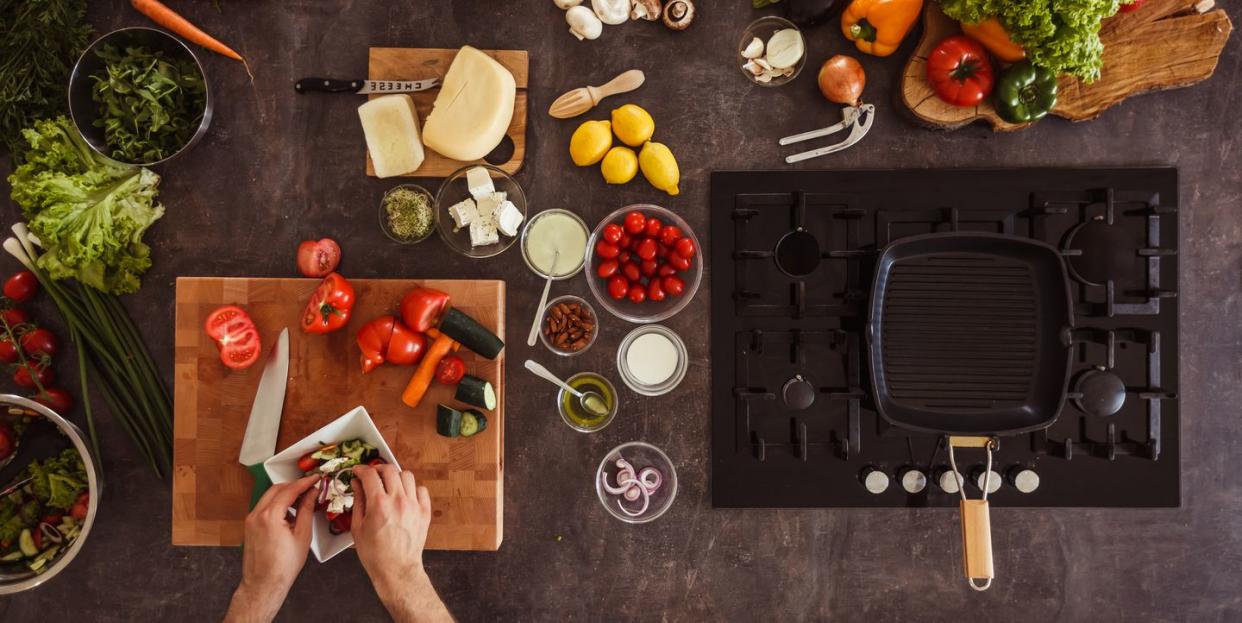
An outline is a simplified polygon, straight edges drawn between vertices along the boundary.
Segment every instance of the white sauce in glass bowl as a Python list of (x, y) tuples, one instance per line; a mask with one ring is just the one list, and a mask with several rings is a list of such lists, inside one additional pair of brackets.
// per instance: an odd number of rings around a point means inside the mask
[[(583, 264), (588, 237), (588, 232), (582, 223), (567, 214), (559, 212), (546, 212), (539, 215), (529, 224), (524, 243), (527, 257), (533, 268), (541, 274), (559, 277), (575, 272)], [(559, 257), (554, 262), (555, 254), (559, 249)]]
[(659, 333), (652, 332), (641, 335), (630, 344), (626, 352), (626, 361), (629, 372), (637, 381), (645, 385), (652, 386), (665, 382), (673, 375), (676, 370), (679, 356), (676, 348), (669, 338)]

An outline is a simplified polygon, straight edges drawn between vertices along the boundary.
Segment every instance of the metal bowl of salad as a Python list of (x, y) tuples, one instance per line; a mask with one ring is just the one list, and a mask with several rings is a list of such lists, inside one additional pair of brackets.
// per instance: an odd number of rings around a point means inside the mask
[(85, 542), (97, 514), (100, 486), (96, 464), (82, 432), (78, 427), (47, 407), (19, 396), (0, 394), (0, 436), (10, 436), (10, 451), (17, 455), (0, 473), (0, 493), (13, 487), (11, 492), (0, 497), (0, 595), (12, 594), (36, 587), (54, 577), (74, 559)]

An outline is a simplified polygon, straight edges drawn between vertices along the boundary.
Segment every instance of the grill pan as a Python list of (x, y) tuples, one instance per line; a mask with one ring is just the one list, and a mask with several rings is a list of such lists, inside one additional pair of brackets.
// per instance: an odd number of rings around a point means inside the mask
[(950, 462), (959, 484), (964, 573), (972, 589), (987, 590), (994, 576), (986, 479), (981, 499), (968, 499), (954, 456), (954, 448), (976, 448), (986, 450), (988, 474), (999, 437), (1045, 429), (1055, 421), (1064, 406), (1072, 362), (1070, 334), (1073, 324), (1070, 284), (1064, 263), (1056, 249), (1039, 241), (1007, 235), (970, 232), (952, 232), (905, 237), (884, 248), (877, 265), (867, 330), (874, 397), (878, 414), (887, 422), (909, 430), (946, 435)]

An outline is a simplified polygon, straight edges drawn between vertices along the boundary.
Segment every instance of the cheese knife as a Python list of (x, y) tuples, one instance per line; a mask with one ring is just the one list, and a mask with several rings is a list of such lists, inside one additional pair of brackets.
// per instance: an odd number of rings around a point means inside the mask
[(376, 93), (404, 93), (424, 91), (439, 86), (440, 78), (433, 78), (413, 81), (405, 80), (347, 80), (312, 77), (308, 77), (297, 81), (294, 86), (299, 95), (309, 92), (342, 93), (348, 92), (362, 95)]
[(265, 364), (242, 442), (239, 461), (253, 476), (255, 481), (250, 504), (252, 510), (260, 498), (272, 484), (263, 464), (265, 460), (274, 455), (276, 446), (288, 378), (289, 340), (287, 327), (281, 333)]

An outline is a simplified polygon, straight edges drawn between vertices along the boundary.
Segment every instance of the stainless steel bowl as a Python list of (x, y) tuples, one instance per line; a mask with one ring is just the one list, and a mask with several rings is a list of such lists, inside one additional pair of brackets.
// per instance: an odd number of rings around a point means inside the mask
[[(68, 99), (70, 115), (75, 127), (91, 149), (108, 159), (122, 164), (148, 166), (162, 164), (185, 152), (199, 141), (207, 131), (212, 117), (213, 105), (211, 89), (201, 62), (191, 49), (177, 37), (161, 30), (144, 27), (130, 27), (116, 30), (101, 36), (88, 46), (76, 62), (69, 78)], [(91, 76), (103, 70), (103, 65), (95, 53), (98, 48), (109, 43), (119, 46), (142, 45), (176, 58), (187, 58), (193, 61), (204, 81), (205, 91), (205, 108), (199, 126), (188, 142), (172, 154), (160, 160), (149, 162), (128, 162), (119, 160), (110, 155), (103, 129), (93, 125), (99, 115), (98, 106), (92, 98), (92, 83)]]
[(0, 409), (18, 408), (33, 411), (55, 425), (72, 443), (81, 456), (88, 476), (89, 507), (79, 535), (73, 543), (39, 573), (27, 570), (10, 572), (0, 569), (0, 595), (12, 594), (36, 587), (51, 579), (72, 562), (88, 537), (97, 513), (101, 488), (96, 463), (82, 432), (78, 427), (44, 405), (16, 395), (0, 394)]

